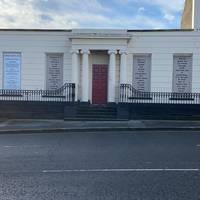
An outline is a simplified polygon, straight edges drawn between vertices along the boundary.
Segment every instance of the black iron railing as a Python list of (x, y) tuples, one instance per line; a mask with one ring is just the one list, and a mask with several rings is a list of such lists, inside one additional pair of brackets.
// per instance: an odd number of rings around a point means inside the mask
[(65, 83), (61, 88), (54, 90), (9, 90), (1, 89), (0, 92), (0, 101), (31, 101), (50, 102), (74, 102), (75, 100), (75, 84), (71, 83)]
[(120, 87), (120, 103), (148, 103), (171, 104), (200, 104), (200, 93), (180, 93), (160, 92), (142, 92), (137, 90), (130, 84), (121, 84)]

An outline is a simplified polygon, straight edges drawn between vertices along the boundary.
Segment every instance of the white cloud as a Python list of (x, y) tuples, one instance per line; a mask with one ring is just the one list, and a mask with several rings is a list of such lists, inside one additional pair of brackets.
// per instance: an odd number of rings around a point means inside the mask
[(20, 0), (10, 0), (8, 1), (0, 0), (0, 27), (3, 28), (71, 28), (79, 26), (76, 22), (71, 19), (71, 16), (65, 15), (59, 15), (48, 13), (46, 15), (53, 19), (47, 22), (43, 21), (41, 17), (44, 13), (42, 11), (34, 8), (33, 4), (33, 0), (28, 0), (24, 1)]
[(140, 0), (147, 4), (159, 7), (163, 14), (163, 18), (169, 22), (172, 23), (175, 19), (175, 14), (176, 14), (182, 11), (184, 7), (184, 0), (175, 0), (171, 1), (163, 0)]
[(145, 8), (143, 7), (141, 7), (138, 9), (138, 13), (141, 13), (145, 11)]
[(170, 22), (174, 21), (175, 20), (175, 16), (170, 14), (167, 14), (167, 12), (164, 16), (164, 18)]
[[(123, 1), (124, 4), (131, 3), (139, 3), (145, 5), (152, 5), (157, 6), (162, 10), (173, 12), (179, 12), (183, 9), (184, 1), (186, 0), (168, 0), (170, 1), (166, 0), (119, 0), (122, 4)], [(117, 1), (119, 1), (117, 0), (115, 0)]]
[(170, 0), (172, 1), (164, 0), (145, 0), (150, 4), (151, 4), (159, 6), (162, 10), (172, 12), (178, 12), (182, 10), (183, 9), (184, 1), (185, 0)]
[(136, 13), (132, 16), (125, 15), (118, 13), (113, 14), (114, 10), (114, 6), (113, 8), (106, 7), (102, 0), (101, 2), (98, 0), (0, 0), (0, 28), (54, 28), (67, 29), (83, 27), (92, 28), (92, 27), (109, 28), (134, 28), (132, 29), (141, 28), (166, 28), (166, 26), (161, 19), (155, 18), (150, 18), (147, 16), (145, 16), (146, 5), (145, 4), (158, 6), (162, 10), (163, 14), (163, 18), (170, 22), (171, 22), (175, 19), (174, 12), (178, 12), (182, 9), (183, 5), (183, 0), (174, 0), (170, 2), (163, 0), (114, 0), (122, 3), (130, 3), (134, 4), (139, 2), (145, 5), (145, 8), (142, 6), (138, 8), (138, 13)]

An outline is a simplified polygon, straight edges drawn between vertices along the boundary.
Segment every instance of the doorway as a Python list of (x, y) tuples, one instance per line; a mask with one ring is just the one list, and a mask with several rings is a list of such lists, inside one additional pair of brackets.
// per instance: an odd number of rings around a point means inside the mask
[(103, 104), (107, 104), (107, 100), (108, 84), (108, 65), (99, 65), (94, 64), (92, 67), (92, 102), (93, 104), (97, 104), (101, 105)]

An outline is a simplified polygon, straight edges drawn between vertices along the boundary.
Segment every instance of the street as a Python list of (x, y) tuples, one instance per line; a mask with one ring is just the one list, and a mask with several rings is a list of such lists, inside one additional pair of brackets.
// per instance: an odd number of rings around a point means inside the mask
[(30, 134), (8, 134), (0, 135), (0, 200), (200, 200), (200, 132), (108, 132), (86, 133)]

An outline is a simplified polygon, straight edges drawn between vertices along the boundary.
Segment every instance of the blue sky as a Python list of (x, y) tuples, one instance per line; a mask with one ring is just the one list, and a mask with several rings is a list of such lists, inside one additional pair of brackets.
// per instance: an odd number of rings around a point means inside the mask
[(1, 28), (45, 28), (60, 29), (83, 28), (95, 28), (144, 29), (154, 29), (179, 28), (184, 2), (184, 0), (108, 0), (0, 0), (0, 24)]

